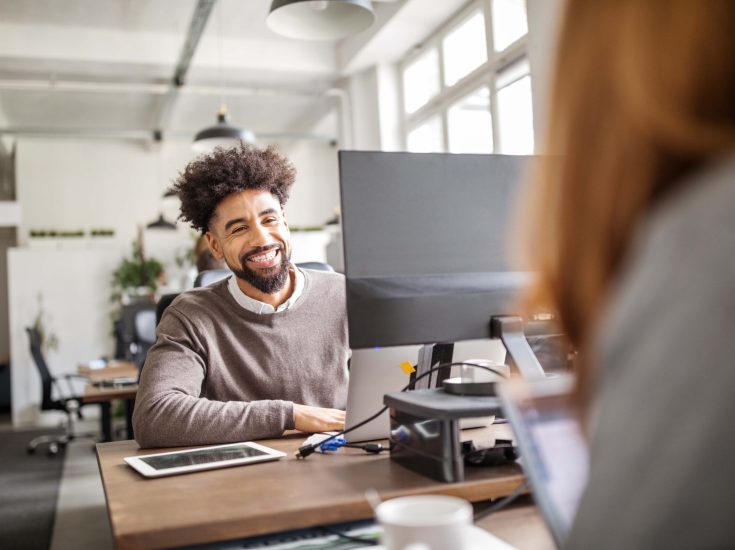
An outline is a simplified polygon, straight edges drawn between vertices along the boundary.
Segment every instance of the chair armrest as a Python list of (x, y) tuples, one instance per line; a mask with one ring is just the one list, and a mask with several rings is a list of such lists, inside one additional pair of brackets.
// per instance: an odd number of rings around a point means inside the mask
[(79, 379), (90, 380), (89, 376), (81, 374), (75, 373), (68, 373), (61, 375), (61, 376), (67, 379), (77, 378)]
[(74, 379), (89, 381), (89, 377), (81, 374), (73, 373), (61, 374), (61, 378), (62, 376), (66, 382), (69, 389), (69, 396), (74, 396), (75, 394), (74, 388), (71, 382)]
[(81, 374), (75, 373), (68, 373), (66, 374), (62, 374), (61, 376), (68, 379), (75, 378), (89, 380), (89, 376)]

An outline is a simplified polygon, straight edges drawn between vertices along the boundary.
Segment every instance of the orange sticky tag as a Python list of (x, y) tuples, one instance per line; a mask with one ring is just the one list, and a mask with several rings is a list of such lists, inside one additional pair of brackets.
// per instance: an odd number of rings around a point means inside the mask
[(410, 374), (415, 372), (416, 370), (413, 366), (411, 362), (407, 361), (405, 361), (400, 364), (401, 369), (403, 370), (405, 374), (410, 375)]

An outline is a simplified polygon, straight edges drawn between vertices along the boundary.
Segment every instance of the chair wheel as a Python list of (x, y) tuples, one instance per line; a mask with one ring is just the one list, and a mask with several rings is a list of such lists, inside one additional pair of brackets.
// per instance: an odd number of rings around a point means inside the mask
[(48, 447), (48, 451), (47, 452), (48, 456), (54, 456), (58, 454), (59, 448), (57, 443), (50, 443)]
[(35, 454), (36, 450), (36, 448), (34, 447), (28, 446), (26, 449), (27, 454)]

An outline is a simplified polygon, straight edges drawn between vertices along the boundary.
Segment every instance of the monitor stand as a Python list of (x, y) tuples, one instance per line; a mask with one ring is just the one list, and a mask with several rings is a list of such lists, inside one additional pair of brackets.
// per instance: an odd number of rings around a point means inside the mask
[[(527, 379), (534, 379), (545, 378), (545, 373), (529, 344), (523, 326), (523, 320), (517, 316), (495, 316), (491, 318), (490, 325), (491, 338), (499, 338), (505, 347), (508, 355), (522, 376)], [(544, 328), (549, 329), (550, 325)]]
[(428, 372), (435, 366), (444, 363), (451, 363), (454, 349), (454, 343), (435, 343), (423, 345), (419, 351), (416, 372), (411, 375), (412, 389), (425, 389), (441, 387), (443, 381), (450, 377), (451, 367), (442, 368), (415, 382), (415, 380), (423, 374)]
[[(411, 470), (443, 482), (456, 482), (464, 480), (464, 465), (459, 434), (459, 422), (461, 418), (471, 418), (493, 414), (503, 414), (498, 398), (489, 396), (488, 387), (472, 388), (470, 383), (454, 392), (435, 388), (449, 375), (448, 369), (445, 377), (441, 377), (445, 369), (437, 370), (438, 377), (428, 376), (415, 385), (418, 391), (389, 393), (384, 396), (384, 403), (390, 407), (391, 435), (391, 459)], [(527, 340), (522, 319), (516, 316), (498, 316), (492, 318), (490, 325), (490, 338), (499, 338), (506, 348), (507, 354), (524, 378), (531, 379), (542, 378), (546, 376)], [(434, 344), (424, 346), (420, 351), (416, 375), (426, 372), (434, 365), (452, 360), (453, 344)], [(529, 332), (545, 332), (551, 328), (550, 323), (537, 327), (530, 327)], [(429, 385), (431, 377), (435, 379), (433, 386)]]

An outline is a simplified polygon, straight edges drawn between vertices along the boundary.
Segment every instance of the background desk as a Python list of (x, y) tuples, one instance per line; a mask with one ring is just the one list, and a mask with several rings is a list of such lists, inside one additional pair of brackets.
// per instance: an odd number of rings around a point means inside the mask
[[(263, 441), (264, 444), (287, 453), (288, 457), (278, 461), (156, 479), (145, 479), (122, 462), (125, 456), (149, 454), (156, 450), (141, 451), (132, 440), (97, 445), (98, 458), (114, 540), (119, 549), (179, 546), (241, 538), (292, 529), (310, 527), (372, 517), (372, 510), (363, 496), (368, 487), (377, 490), (382, 498), (429, 493), (455, 495), (476, 502), (507, 495), (523, 481), (519, 466), (467, 469), (466, 481), (454, 484), (439, 483), (404, 468), (389, 459), (389, 454), (369, 455), (357, 449), (343, 449), (335, 454), (314, 454), (305, 460), (295, 460), (293, 453), (304, 439), (303, 433), (285, 438)], [(542, 523), (531, 505), (505, 511), (517, 519), (513, 528), (497, 533), (516, 546), (524, 547), (512, 536), (545, 540), (552, 547)], [(479, 524), (491, 526), (501, 519), (499, 514)], [(477, 430), (464, 431), (465, 437), (474, 438), (480, 434)]]
[(132, 423), (132, 417), (138, 385), (115, 387), (98, 387), (93, 383), (116, 378), (138, 378), (138, 367), (133, 362), (118, 362), (113, 365), (100, 369), (93, 370), (83, 366), (79, 367), (79, 373), (88, 377), (91, 383), (87, 384), (84, 389), (83, 398), (84, 403), (100, 403), (102, 415), (100, 423), (103, 441), (112, 441), (112, 425), (111, 402), (115, 400), (125, 400), (126, 428), (127, 436), (130, 440), (134, 437)]

